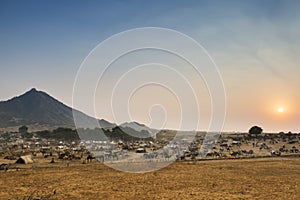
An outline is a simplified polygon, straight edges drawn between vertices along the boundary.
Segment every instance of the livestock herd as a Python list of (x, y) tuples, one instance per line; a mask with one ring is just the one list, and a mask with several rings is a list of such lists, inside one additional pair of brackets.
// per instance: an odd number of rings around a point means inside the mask
[(102, 162), (122, 161), (130, 159), (133, 155), (140, 160), (145, 161), (157, 161), (174, 160), (175, 161), (209, 159), (225, 159), (248, 158), (278, 156), (299, 156), (300, 134), (264, 134), (260, 135), (238, 134), (222, 134), (220, 137), (207, 139), (204, 134), (197, 134), (192, 142), (182, 141), (179, 140), (175, 142), (164, 138), (154, 139), (151, 141), (110, 141), (91, 141), (71, 142), (69, 143), (61, 141), (52, 144), (48, 142), (25, 145), (21, 144), (17, 145), (1, 144), (1, 148), (0, 155), (1, 161), (5, 160), (10, 160), (10, 162), (5, 162), (0, 165), (0, 170), (7, 171), (13, 161), (25, 155), (30, 155), (33, 159), (38, 158), (49, 159), (49, 163), (54, 163), (58, 160), (68, 160), (69, 162), (77, 160), (84, 164), (89, 163), (96, 159)]

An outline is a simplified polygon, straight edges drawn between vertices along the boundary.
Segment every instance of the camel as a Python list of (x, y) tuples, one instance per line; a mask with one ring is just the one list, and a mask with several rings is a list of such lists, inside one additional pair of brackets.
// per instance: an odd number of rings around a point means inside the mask
[(4, 163), (0, 165), (0, 170), (4, 170), (6, 172), (8, 170), (8, 166), (10, 165)]

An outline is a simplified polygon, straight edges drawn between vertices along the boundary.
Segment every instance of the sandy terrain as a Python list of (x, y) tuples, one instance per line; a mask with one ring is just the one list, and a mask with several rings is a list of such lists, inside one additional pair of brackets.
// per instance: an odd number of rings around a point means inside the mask
[(0, 199), (109, 199), (300, 199), (300, 158), (285, 158), (275, 157), (273, 158), (250, 159), (236, 160), (223, 160), (188, 162), (176, 162), (161, 170), (149, 173), (141, 174), (133, 174), (116, 171), (102, 164), (95, 162), (88, 164), (82, 164), (79, 162), (71, 162), (67, 168), (67, 161), (61, 161), (54, 164), (48, 164), (48, 160), (40, 161), (33, 164), (23, 165), (19, 165), (20, 171), (11, 170), (7, 172), (0, 171)]

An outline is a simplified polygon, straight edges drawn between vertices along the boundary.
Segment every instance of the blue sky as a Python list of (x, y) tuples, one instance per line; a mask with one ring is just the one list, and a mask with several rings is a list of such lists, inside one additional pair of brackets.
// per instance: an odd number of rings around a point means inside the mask
[[(5, 100), (14, 96), (20, 94), (33, 87), (46, 91), (68, 105), (72, 105), (72, 88), (77, 71), (81, 63), (91, 50), (100, 42), (114, 34), (133, 28), (149, 26), (170, 28), (184, 33), (192, 37), (206, 48), (219, 67), (225, 84), (228, 101), (228, 110), (225, 130), (233, 130), (246, 131), (253, 124), (260, 124), (270, 131), (300, 131), (297, 126), (300, 119), (298, 98), (300, 98), (299, 87), (300, 62), (299, 58), (300, 48), (300, 5), (299, 1), (168, 1), (13, 1), (6, 1), (0, 0), (0, 67), (1, 71), (0, 80), (0, 100)], [(272, 111), (277, 106), (289, 107), (289, 115), (284, 117), (276, 116)]]

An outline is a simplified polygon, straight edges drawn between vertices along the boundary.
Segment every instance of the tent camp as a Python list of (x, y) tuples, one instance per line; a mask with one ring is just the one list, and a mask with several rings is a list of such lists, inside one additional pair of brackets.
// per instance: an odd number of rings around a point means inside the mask
[(21, 164), (28, 164), (33, 163), (33, 160), (31, 155), (26, 155), (28, 156), (21, 156), (17, 159), (16, 163)]

